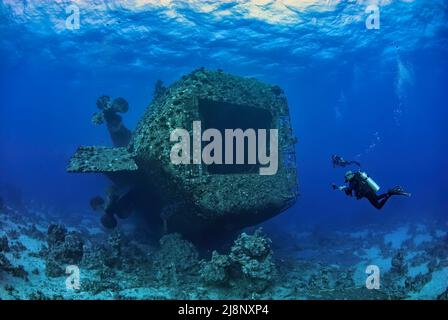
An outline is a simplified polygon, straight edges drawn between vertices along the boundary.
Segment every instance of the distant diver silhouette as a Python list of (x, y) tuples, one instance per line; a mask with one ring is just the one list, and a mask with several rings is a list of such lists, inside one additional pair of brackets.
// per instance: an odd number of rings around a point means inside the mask
[(354, 192), (354, 194), (357, 200), (363, 198), (367, 198), (369, 201), (375, 208), (380, 209), (383, 207), (389, 198), (395, 195), (398, 195), (410, 197), (412, 195), (404, 191), (402, 187), (398, 186), (391, 189), (386, 193), (378, 195), (377, 193), (380, 188), (376, 182), (365, 173), (360, 171), (356, 172), (348, 171), (345, 175), (345, 181), (349, 185), (339, 186), (335, 185), (337, 184), (332, 184), (333, 189), (343, 191), (347, 194), (345, 195), (352, 197)]
[(338, 155), (332, 155), (332, 159), (333, 167), (344, 167), (348, 166), (352, 164), (356, 165), (360, 167), (362, 165), (357, 161), (348, 161)]

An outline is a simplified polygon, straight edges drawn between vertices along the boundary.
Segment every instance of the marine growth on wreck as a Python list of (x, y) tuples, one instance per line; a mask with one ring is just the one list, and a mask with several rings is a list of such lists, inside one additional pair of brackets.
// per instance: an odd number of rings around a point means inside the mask
[[(294, 204), (298, 195), (294, 140), (287, 101), (281, 87), (266, 84), (255, 79), (238, 77), (221, 71), (212, 71), (201, 68), (183, 77), (167, 88), (162, 88), (157, 84), (153, 100), (140, 120), (127, 145), (122, 145), (129, 132), (116, 113), (127, 111), (127, 103), (120, 97), (111, 102), (109, 97), (100, 97), (97, 104), (101, 111), (93, 116), (96, 123), (98, 118), (105, 119), (115, 147), (93, 146), (81, 146), (71, 158), (68, 168), (68, 172), (103, 173), (111, 179), (116, 187), (130, 190), (106, 207), (102, 220), (104, 226), (116, 227), (115, 217), (129, 216), (126, 212), (135, 211), (146, 216), (152, 222), (152, 226), (164, 232), (179, 232), (192, 238), (234, 232), (244, 227), (256, 224), (280, 213)], [(240, 129), (244, 131), (255, 129), (270, 130), (275, 129), (278, 134), (278, 162), (275, 174), (267, 175), (259, 174), (261, 165), (258, 161), (240, 164), (191, 162), (181, 165), (172, 162), (173, 143), (170, 139), (174, 130), (182, 128), (192, 135), (192, 140), (197, 134), (194, 127), (195, 122), (201, 124), (204, 130), (210, 128), (219, 130)], [(248, 139), (245, 139), (244, 159), (249, 158)], [(199, 132), (199, 145), (192, 144), (192, 153), (204, 143)], [(154, 208), (154, 198), (159, 204), (159, 208)]]

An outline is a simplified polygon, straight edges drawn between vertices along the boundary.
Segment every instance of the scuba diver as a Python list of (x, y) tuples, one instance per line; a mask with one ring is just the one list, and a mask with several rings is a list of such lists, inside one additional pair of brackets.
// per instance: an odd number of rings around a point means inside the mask
[(353, 191), (357, 200), (366, 197), (372, 205), (379, 210), (383, 207), (389, 198), (395, 195), (398, 195), (410, 197), (412, 195), (406, 192), (399, 186), (395, 187), (391, 189), (386, 193), (378, 195), (377, 192), (380, 188), (377, 183), (364, 172), (359, 171), (354, 173), (352, 171), (348, 171), (345, 175), (345, 181), (349, 185), (339, 186), (332, 184), (333, 190), (337, 190), (344, 191), (347, 196), (353, 196)]
[(357, 161), (348, 161), (338, 155), (332, 155), (332, 158), (333, 168), (338, 167), (345, 167), (352, 164), (356, 165), (359, 167), (362, 165)]

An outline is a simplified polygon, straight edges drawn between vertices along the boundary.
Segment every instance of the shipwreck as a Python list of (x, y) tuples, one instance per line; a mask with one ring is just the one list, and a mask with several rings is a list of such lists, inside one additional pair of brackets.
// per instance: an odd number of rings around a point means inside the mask
[[(298, 188), (295, 152), (295, 138), (293, 134), (287, 100), (282, 89), (277, 86), (264, 83), (255, 79), (235, 76), (221, 71), (212, 71), (202, 68), (182, 77), (166, 89), (158, 82), (153, 98), (133, 133), (125, 127), (118, 113), (128, 111), (127, 102), (121, 98), (112, 101), (107, 97), (101, 97), (96, 104), (101, 111), (94, 116), (94, 123), (106, 122), (115, 146), (81, 146), (71, 158), (67, 170), (79, 173), (101, 173), (110, 178), (118, 192), (111, 192), (104, 202), (97, 197), (93, 205), (104, 212), (101, 220), (106, 227), (114, 228), (118, 223), (115, 217), (124, 218), (135, 212), (145, 217), (153, 230), (158, 233), (178, 232), (192, 239), (233, 232), (247, 226), (257, 224), (282, 212), (294, 204), (299, 194)], [(203, 131), (210, 128), (219, 130), (234, 129), (275, 130), (278, 134), (278, 167), (274, 174), (266, 175), (258, 174), (262, 165), (259, 161), (236, 164), (193, 162), (181, 165), (171, 162), (170, 155), (173, 145), (169, 135), (177, 128), (184, 128), (193, 136), (193, 122), (201, 121)], [(244, 148), (244, 157), (249, 159), (248, 148)]]

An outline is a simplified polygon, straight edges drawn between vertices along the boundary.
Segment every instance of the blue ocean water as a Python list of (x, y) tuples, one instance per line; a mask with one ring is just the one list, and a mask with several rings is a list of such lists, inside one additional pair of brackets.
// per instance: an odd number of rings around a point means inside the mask
[[(202, 1), (198, 0), (60, 1), (35, 1), (3, 0), (0, 4), (0, 187), (12, 186), (21, 190), (24, 198), (57, 210), (90, 215), (89, 199), (104, 190), (108, 180), (98, 175), (73, 175), (66, 173), (67, 161), (79, 145), (112, 145), (105, 127), (92, 125), (90, 119), (96, 108), (95, 101), (102, 94), (126, 97), (131, 110), (123, 116), (126, 125), (133, 129), (151, 100), (155, 82), (160, 79), (169, 84), (197, 68), (216, 69), (278, 85), (285, 91), (290, 109), (294, 133), (298, 139), (296, 147), (300, 196), (294, 207), (264, 224), (272, 233), (319, 227), (335, 231), (354, 227), (433, 220), (448, 223), (448, 199), (445, 194), (448, 175), (446, 169), (447, 148), (448, 54), (448, 3), (443, 0), (374, 0), (370, 1), (318, 0), (288, 0)], [(392, 198), (380, 212), (364, 200), (357, 201), (331, 189), (331, 183), (342, 184), (345, 170), (332, 167), (330, 159), (333, 153), (359, 161), (384, 191), (398, 184), (413, 194), (411, 198)], [(380, 29), (368, 29), (366, 25), (370, 12), (365, 11), (370, 4), (379, 9)], [(79, 9), (79, 26), (68, 28), (66, 21)]]

